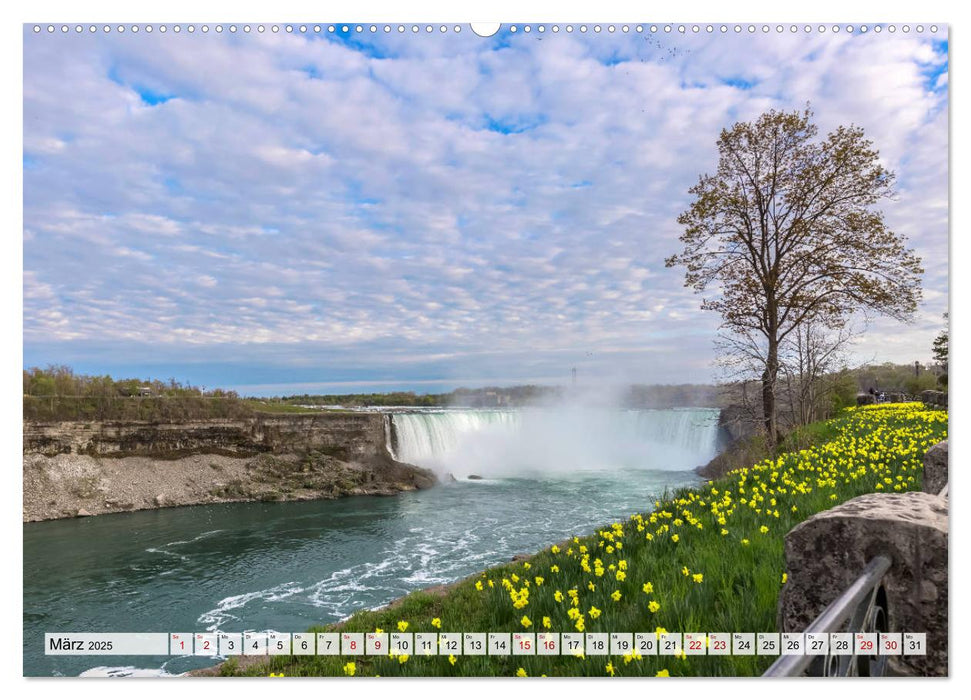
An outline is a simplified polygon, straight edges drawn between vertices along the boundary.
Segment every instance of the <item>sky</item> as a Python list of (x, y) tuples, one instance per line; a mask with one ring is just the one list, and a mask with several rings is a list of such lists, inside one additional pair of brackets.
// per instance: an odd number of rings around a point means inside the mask
[(568, 382), (574, 366), (581, 382), (684, 383), (717, 380), (714, 343), (719, 321), (683, 283), (683, 270), (665, 268), (663, 259), (679, 251), (677, 215), (691, 204), (688, 188), (718, 164), (715, 146), (720, 130), (770, 109), (799, 109), (810, 103), (821, 133), (849, 123), (862, 127), (897, 177), (897, 196), (881, 206), (888, 223), (924, 259), (923, 302), (911, 325), (875, 318), (854, 350), (854, 361), (929, 362), (932, 339), (943, 327), (948, 295), (948, 64), (946, 27), (932, 33), (782, 31), (715, 32), (606, 31), (503, 30), (488, 39), (464, 31), (365, 31), (301, 32), (183, 32), (35, 32), (24, 29), (24, 365), (67, 364), (84, 373), (166, 378), (260, 394), (406, 389), (437, 392), (464, 385)]

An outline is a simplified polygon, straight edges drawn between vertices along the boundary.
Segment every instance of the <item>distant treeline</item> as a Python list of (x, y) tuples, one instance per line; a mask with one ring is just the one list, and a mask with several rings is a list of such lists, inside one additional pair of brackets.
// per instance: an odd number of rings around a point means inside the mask
[[(500, 407), (524, 407), (567, 398), (575, 394), (582, 400), (591, 391), (586, 387), (573, 388), (556, 386), (523, 385), (510, 387), (458, 388), (452, 392), (432, 394), (419, 394), (412, 392), (313, 395), (309, 394), (286, 396), (277, 400), (289, 405), (306, 406), (378, 407), (382, 406), (423, 407), (462, 407), (477, 408)], [(617, 399), (621, 406), (633, 408), (653, 408), (720, 405), (722, 389), (714, 385), (634, 385), (621, 391)]]
[(389, 393), (333, 394), (318, 395), (314, 394), (307, 394), (287, 396), (271, 400), (294, 406), (332, 406), (355, 407), (384, 406), (423, 406), (430, 407), (446, 405), (448, 394), (417, 394), (413, 392), (391, 392)]
[(509, 387), (460, 388), (450, 392), (433, 394), (419, 394), (412, 392), (371, 393), (363, 394), (296, 395), (283, 397), (279, 400), (290, 405), (319, 406), (369, 407), (390, 406), (413, 407), (520, 407), (534, 404), (561, 394), (562, 388), (531, 385)]
[(76, 374), (68, 366), (52, 365), (45, 368), (31, 368), (23, 371), (23, 417), (27, 420), (46, 421), (69, 420), (121, 420), (176, 421), (211, 418), (235, 418), (253, 415), (254, 411), (236, 392), (218, 389), (203, 391), (199, 388), (172, 380), (114, 379), (110, 375), (98, 376)]
[[(171, 379), (167, 381), (76, 374), (69, 366), (53, 365), (23, 370), (23, 415), (26, 420), (120, 420), (175, 421), (212, 418), (242, 418), (261, 412), (295, 412), (305, 406), (380, 407), (423, 407), (518, 408), (576, 396), (582, 401), (588, 388), (527, 385), (508, 387), (461, 388), (446, 393), (420, 394), (413, 392), (304, 395), (254, 399), (242, 397), (233, 391), (200, 388)], [(843, 370), (822, 376), (819, 391), (813, 394), (814, 415), (824, 418), (843, 406), (853, 404), (858, 393), (876, 392), (899, 393), (914, 397), (924, 390), (938, 387), (938, 366), (884, 364)], [(625, 408), (715, 407), (751, 404), (759, 393), (757, 382), (737, 382), (726, 384), (632, 385), (621, 392), (617, 401)], [(799, 386), (783, 386), (780, 404), (792, 413)]]

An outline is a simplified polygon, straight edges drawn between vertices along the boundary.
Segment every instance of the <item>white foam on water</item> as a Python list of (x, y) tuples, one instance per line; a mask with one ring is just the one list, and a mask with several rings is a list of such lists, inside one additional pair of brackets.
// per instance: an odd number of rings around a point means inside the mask
[(190, 544), (213, 536), (225, 531), (220, 529), (204, 532), (188, 540), (178, 540), (164, 544), (158, 547), (151, 547), (144, 550), (148, 553), (162, 554), (168, 556), (176, 557), (183, 561), (188, 561), (189, 557), (183, 554), (176, 552), (168, 551), (167, 548)]
[(123, 678), (176, 677), (185, 674), (173, 674), (169, 673), (162, 668), (154, 669), (143, 669), (130, 666), (115, 667), (105, 666), (98, 666), (79, 673), (79, 677), (112, 678)]
[(306, 590), (293, 582), (286, 582), (269, 589), (241, 594), (225, 598), (218, 603), (216, 608), (201, 614), (198, 619), (199, 624), (209, 625), (205, 629), (210, 632), (217, 631), (227, 620), (240, 620), (238, 616), (232, 614), (228, 611), (239, 609), (256, 600), (279, 601), (300, 593)]

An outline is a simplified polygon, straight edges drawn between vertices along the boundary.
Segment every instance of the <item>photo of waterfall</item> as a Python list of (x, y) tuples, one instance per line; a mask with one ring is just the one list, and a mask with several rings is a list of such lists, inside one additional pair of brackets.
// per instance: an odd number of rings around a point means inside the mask
[[(377, 677), (568, 678), (851, 675), (946, 676), (949, 671), (949, 397), (952, 278), (953, 170), (950, 26), (946, 21), (657, 21), (650, 3), (545, 12), (522, 3), (498, 23), (433, 17), (470, 12), (464, 4), (383, 3), (389, 15), (428, 16), (393, 22), (366, 3), (304, 3), (301, 12), (267, 6), (281, 21), (203, 20), (135, 21), (32, 16), (14, 30), (20, 159), (12, 159), (11, 293), (22, 375), (19, 482), (8, 489), (22, 515), (22, 675), (33, 677), (307, 677), (337, 679), (324, 693)], [(604, 686), (568, 687), (596, 698)]]
[(391, 414), (395, 458), (456, 476), (509, 476), (542, 474), (551, 477), (583, 471), (634, 468), (661, 471), (686, 471), (705, 464), (716, 455), (718, 444), (718, 409), (627, 410), (583, 407), (512, 410), (456, 410), (405, 412)]

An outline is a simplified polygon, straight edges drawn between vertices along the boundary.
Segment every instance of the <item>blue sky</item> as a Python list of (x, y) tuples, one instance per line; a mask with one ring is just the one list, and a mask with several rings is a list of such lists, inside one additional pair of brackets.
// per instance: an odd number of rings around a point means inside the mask
[(898, 196), (882, 208), (891, 227), (907, 236), (925, 262), (924, 301), (912, 326), (876, 319), (855, 351), (857, 360), (925, 361), (947, 305), (948, 141), (946, 35), (763, 34), (508, 33), (484, 40), (468, 33), (326, 35), (33, 33), (27, 28), (24, 48), (24, 365), (70, 364), (80, 371), (180, 379), (256, 393), (404, 388), (434, 392), (464, 384), (566, 382), (573, 365), (589, 381), (682, 382), (712, 380), (716, 319), (662, 262), (678, 249), (676, 216), (689, 205), (688, 187), (713, 167), (719, 129), (773, 107), (792, 109), (811, 101), (821, 132), (849, 122), (862, 126), (898, 177)]

